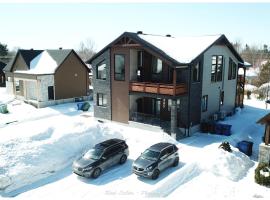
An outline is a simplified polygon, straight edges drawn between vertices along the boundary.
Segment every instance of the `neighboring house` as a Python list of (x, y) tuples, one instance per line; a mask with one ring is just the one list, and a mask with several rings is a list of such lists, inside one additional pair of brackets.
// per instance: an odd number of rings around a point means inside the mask
[(37, 107), (43, 107), (60, 103), (74, 101), (74, 97), (81, 97), (86, 98), (89, 86), (89, 69), (79, 57), (74, 50), (59, 49), (55, 50), (26, 50), (20, 49), (12, 61), (10, 61), (4, 69), (6, 76), (6, 84), (7, 90), (10, 94), (14, 94), (16, 98), (21, 99)]
[(0, 61), (0, 87), (5, 87), (5, 74), (3, 70), (6, 65), (6, 64)]
[(165, 36), (148, 35), (141, 32), (135, 33), (125, 32), (115, 40), (104, 48), (88, 61), (93, 66), (94, 108), (94, 116), (100, 118), (111, 120), (124, 123), (131, 123), (138, 122), (160, 126), (166, 131), (180, 135), (188, 135), (198, 130), (200, 123), (204, 120), (208, 120), (216, 113), (230, 114), (234, 112), (235, 106), (243, 106), (243, 97), (245, 74), (238, 78), (238, 69), (243, 68), (245, 73), (245, 67), (243, 60), (224, 35), (219, 35), (196, 37), (188, 37), (176, 38), (169, 35)]

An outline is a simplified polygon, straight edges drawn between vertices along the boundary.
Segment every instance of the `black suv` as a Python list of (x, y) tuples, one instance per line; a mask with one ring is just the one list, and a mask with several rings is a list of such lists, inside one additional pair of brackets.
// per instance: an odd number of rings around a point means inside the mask
[(179, 162), (178, 148), (174, 144), (168, 143), (158, 143), (153, 145), (144, 151), (134, 162), (132, 168), (134, 173), (139, 176), (142, 176), (151, 178), (155, 180), (159, 177), (160, 172), (171, 166), (177, 166)]
[(78, 175), (80, 176), (96, 178), (100, 175), (102, 171), (114, 165), (119, 164), (124, 164), (126, 161), (129, 154), (128, 146), (124, 140), (118, 139), (114, 138), (116, 139), (110, 139), (95, 145), (93, 149), (91, 149), (85, 153), (82, 157), (77, 160), (76, 159), (73, 163), (73, 172)]

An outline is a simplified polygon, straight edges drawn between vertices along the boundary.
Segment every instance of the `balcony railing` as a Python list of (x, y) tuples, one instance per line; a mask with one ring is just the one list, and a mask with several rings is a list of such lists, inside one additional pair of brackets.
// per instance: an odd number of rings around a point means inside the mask
[(150, 125), (159, 126), (165, 129), (169, 129), (170, 125), (170, 121), (161, 120), (157, 115), (143, 113), (137, 112), (130, 112), (130, 120), (133, 121), (141, 123), (149, 124)]
[(130, 91), (136, 92), (140, 92), (151, 93), (156, 94), (169, 95), (173, 96), (187, 93), (187, 89), (185, 84), (178, 84), (175, 86), (172, 84), (155, 83), (147, 82), (130, 82)]

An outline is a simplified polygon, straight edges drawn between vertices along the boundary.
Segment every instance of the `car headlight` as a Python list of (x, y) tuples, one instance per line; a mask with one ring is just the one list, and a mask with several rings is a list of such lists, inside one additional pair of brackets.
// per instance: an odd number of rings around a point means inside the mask
[(153, 169), (153, 166), (150, 166), (145, 169), (148, 171)]

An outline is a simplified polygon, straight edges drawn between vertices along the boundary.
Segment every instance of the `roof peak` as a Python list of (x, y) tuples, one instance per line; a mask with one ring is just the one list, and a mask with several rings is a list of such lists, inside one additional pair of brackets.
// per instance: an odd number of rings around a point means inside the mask
[(173, 36), (170, 34), (165, 34), (165, 35), (150, 33), (145, 33), (141, 31), (137, 31), (139, 32), (127, 32), (125, 33), (131, 34), (142, 35), (149, 36), (153, 36), (167, 38), (179, 38), (194, 37), (208, 37), (219, 36), (223, 36), (224, 34), (219, 33), (215, 34), (211, 34), (195, 35), (187, 35), (177, 36)]

